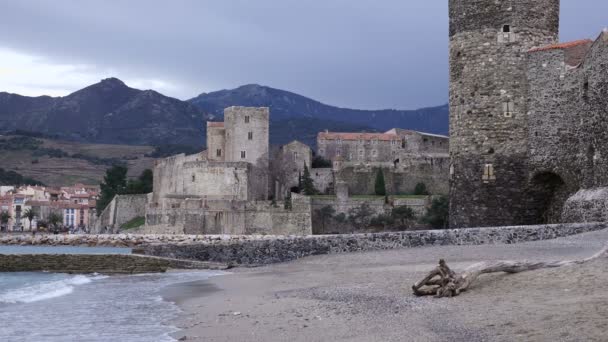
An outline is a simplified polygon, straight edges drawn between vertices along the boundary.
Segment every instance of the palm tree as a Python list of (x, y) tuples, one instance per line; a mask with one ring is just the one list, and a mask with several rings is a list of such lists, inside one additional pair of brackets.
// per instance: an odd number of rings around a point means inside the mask
[(37, 216), (36, 212), (33, 209), (29, 208), (25, 210), (23, 214), (23, 217), (28, 219), (29, 221), (30, 231), (32, 231), (32, 223), (33, 219)]
[(63, 222), (63, 216), (60, 214), (55, 213), (51, 213), (48, 217), (48, 222), (52, 227), (53, 225), (54, 230), (57, 230), (57, 227), (59, 223)]
[(11, 218), (10, 214), (6, 211), (2, 211), (1, 213), (0, 211), (0, 224), (2, 225), (2, 229), (0, 229), (0, 231), (5, 228), (5, 224), (6, 226)]

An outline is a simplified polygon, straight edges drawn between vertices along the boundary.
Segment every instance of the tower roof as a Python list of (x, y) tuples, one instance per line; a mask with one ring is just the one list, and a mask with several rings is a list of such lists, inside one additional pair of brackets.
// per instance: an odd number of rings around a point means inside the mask
[(575, 47), (586, 44), (591, 44), (594, 42), (590, 39), (581, 39), (583, 40), (578, 40), (574, 41), (561, 43), (557, 44), (549, 45), (529, 50), (529, 52), (535, 52), (552, 50), (559, 49), (567, 49)]

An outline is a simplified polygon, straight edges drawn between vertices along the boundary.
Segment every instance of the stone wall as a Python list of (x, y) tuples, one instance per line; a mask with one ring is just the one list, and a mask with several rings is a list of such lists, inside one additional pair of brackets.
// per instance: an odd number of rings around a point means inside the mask
[(455, 230), (422, 231), (391, 233), (323, 236), (293, 237), (253, 237), (210, 240), (204, 243), (152, 245), (142, 248), (140, 252), (145, 254), (180, 259), (254, 265), (284, 262), (312, 255), (333, 254), (430, 246), (498, 244), (509, 244), (550, 239), (608, 228), (607, 223), (589, 223), (587, 224), (568, 224), (490, 228), (475, 228)]
[[(399, 198), (389, 197), (389, 203), (385, 203), (384, 198), (374, 199), (365, 199), (349, 198), (345, 199), (337, 198), (312, 198), (312, 223), (313, 233), (318, 235), (325, 234), (345, 234), (357, 231), (357, 228), (346, 222), (338, 222), (333, 218), (323, 218), (321, 212), (323, 208), (330, 207), (335, 211), (334, 215), (344, 214), (347, 218), (350, 211), (360, 207), (364, 204), (368, 205), (372, 213), (372, 216), (376, 216), (386, 214), (390, 215), (393, 208), (401, 206), (407, 206), (413, 210), (417, 218), (419, 218), (425, 215), (432, 198), (430, 197), (412, 198)], [(413, 227), (403, 227), (403, 230), (414, 228), (415, 223)]]
[(108, 205), (101, 214), (95, 221), (91, 228), (91, 233), (102, 233), (106, 232), (106, 227), (108, 228), (108, 232), (116, 231), (124, 224), (138, 217), (145, 217), (146, 213), (146, 207), (151, 196), (151, 194), (142, 194), (140, 195), (116, 195), (112, 201)]
[(137, 255), (71, 255), (49, 254), (7, 255), (0, 254), (0, 272), (41, 272), (78, 273), (122, 274), (153, 273), (164, 272), (170, 269), (225, 269), (225, 266), (213, 264), (197, 262), (192, 262), (154, 257), (148, 257)]
[(315, 169), (311, 169), (310, 172), (315, 188), (322, 194), (329, 194), (333, 193), (334, 187), (334, 177), (333, 173), (332, 168), (317, 168)]
[(436, 195), (441, 195), (448, 194), (449, 190), (449, 160), (447, 156), (439, 157), (429, 157), (413, 157), (397, 164), (391, 163), (370, 163), (362, 164), (344, 163), (337, 175), (338, 179), (347, 183), (351, 195), (366, 195), (375, 194), (375, 182), (378, 169), (382, 169), (384, 174), (386, 189), (389, 194), (409, 194), (413, 193), (415, 188), (418, 183), (424, 183), (431, 194)]
[(268, 234), (303, 235), (312, 234), (310, 198), (294, 194), (292, 194), (292, 209), (285, 209), (283, 202), (259, 201), (242, 201), (191, 199), (167, 199), (165, 207), (149, 207), (146, 216), (146, 226), (133, 232), (141, 234), (157, 234), (161, 233), (182, 234), (228, 234), (235, 235), (258, 234)]
[(559, 21), (559, 0), (524, 0), (516, 1), (464, 0), (450, 0), (450, 150), (453, 172), (450, 191), (450, 222), (452, 227), (486, 226), (515, 224), (526, 221), (525, 191), (528, 173), (527, 152), (527, 103), (526, 52), (533, 48), (557, 42)]

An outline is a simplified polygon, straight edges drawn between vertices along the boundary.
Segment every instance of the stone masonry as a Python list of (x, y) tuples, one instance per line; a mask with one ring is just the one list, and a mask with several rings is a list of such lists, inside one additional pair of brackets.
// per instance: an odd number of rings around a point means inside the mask
[(594, 207), (572, 204), (572, 200), (582, 200), (589, 197), (580, 195), (568, 202), (568, 198), (582, 189), (595, 189), (608, 186), (606, 169), (608, 148), (605, 117), (608, 112), (608, 77), (605, 72), (608, 60), (607, 34), (603, 33), (596, 41), (587, 40), (558, 44), (560, 0), (450, 0), (450, 221), (452, 227), (484, 226), (557, 222), (572, 219), (573, 215), (561, 215), (567, 200), (570, 207)]

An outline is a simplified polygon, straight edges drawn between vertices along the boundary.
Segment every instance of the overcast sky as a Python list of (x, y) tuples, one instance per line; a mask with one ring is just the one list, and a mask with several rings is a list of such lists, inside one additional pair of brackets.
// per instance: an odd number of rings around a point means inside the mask
[[(292, 91), (334, 105), (356, 108), (389, 108), (410, 109), (447, 103), (448, 64), (447, 60), (448, 26), (447, 0), (99, 0), (0, 0), (0, 90), (27, 95), (64, 95), (107, 77), (119, 77), (132, 87), (157, 90), (167, 95), (186, 100), (203, 92), (234, 88), (244, 84), (255, 83)], [(561, 41), (596, 37), (608, 23), (608, 0), (562, 0)]]

